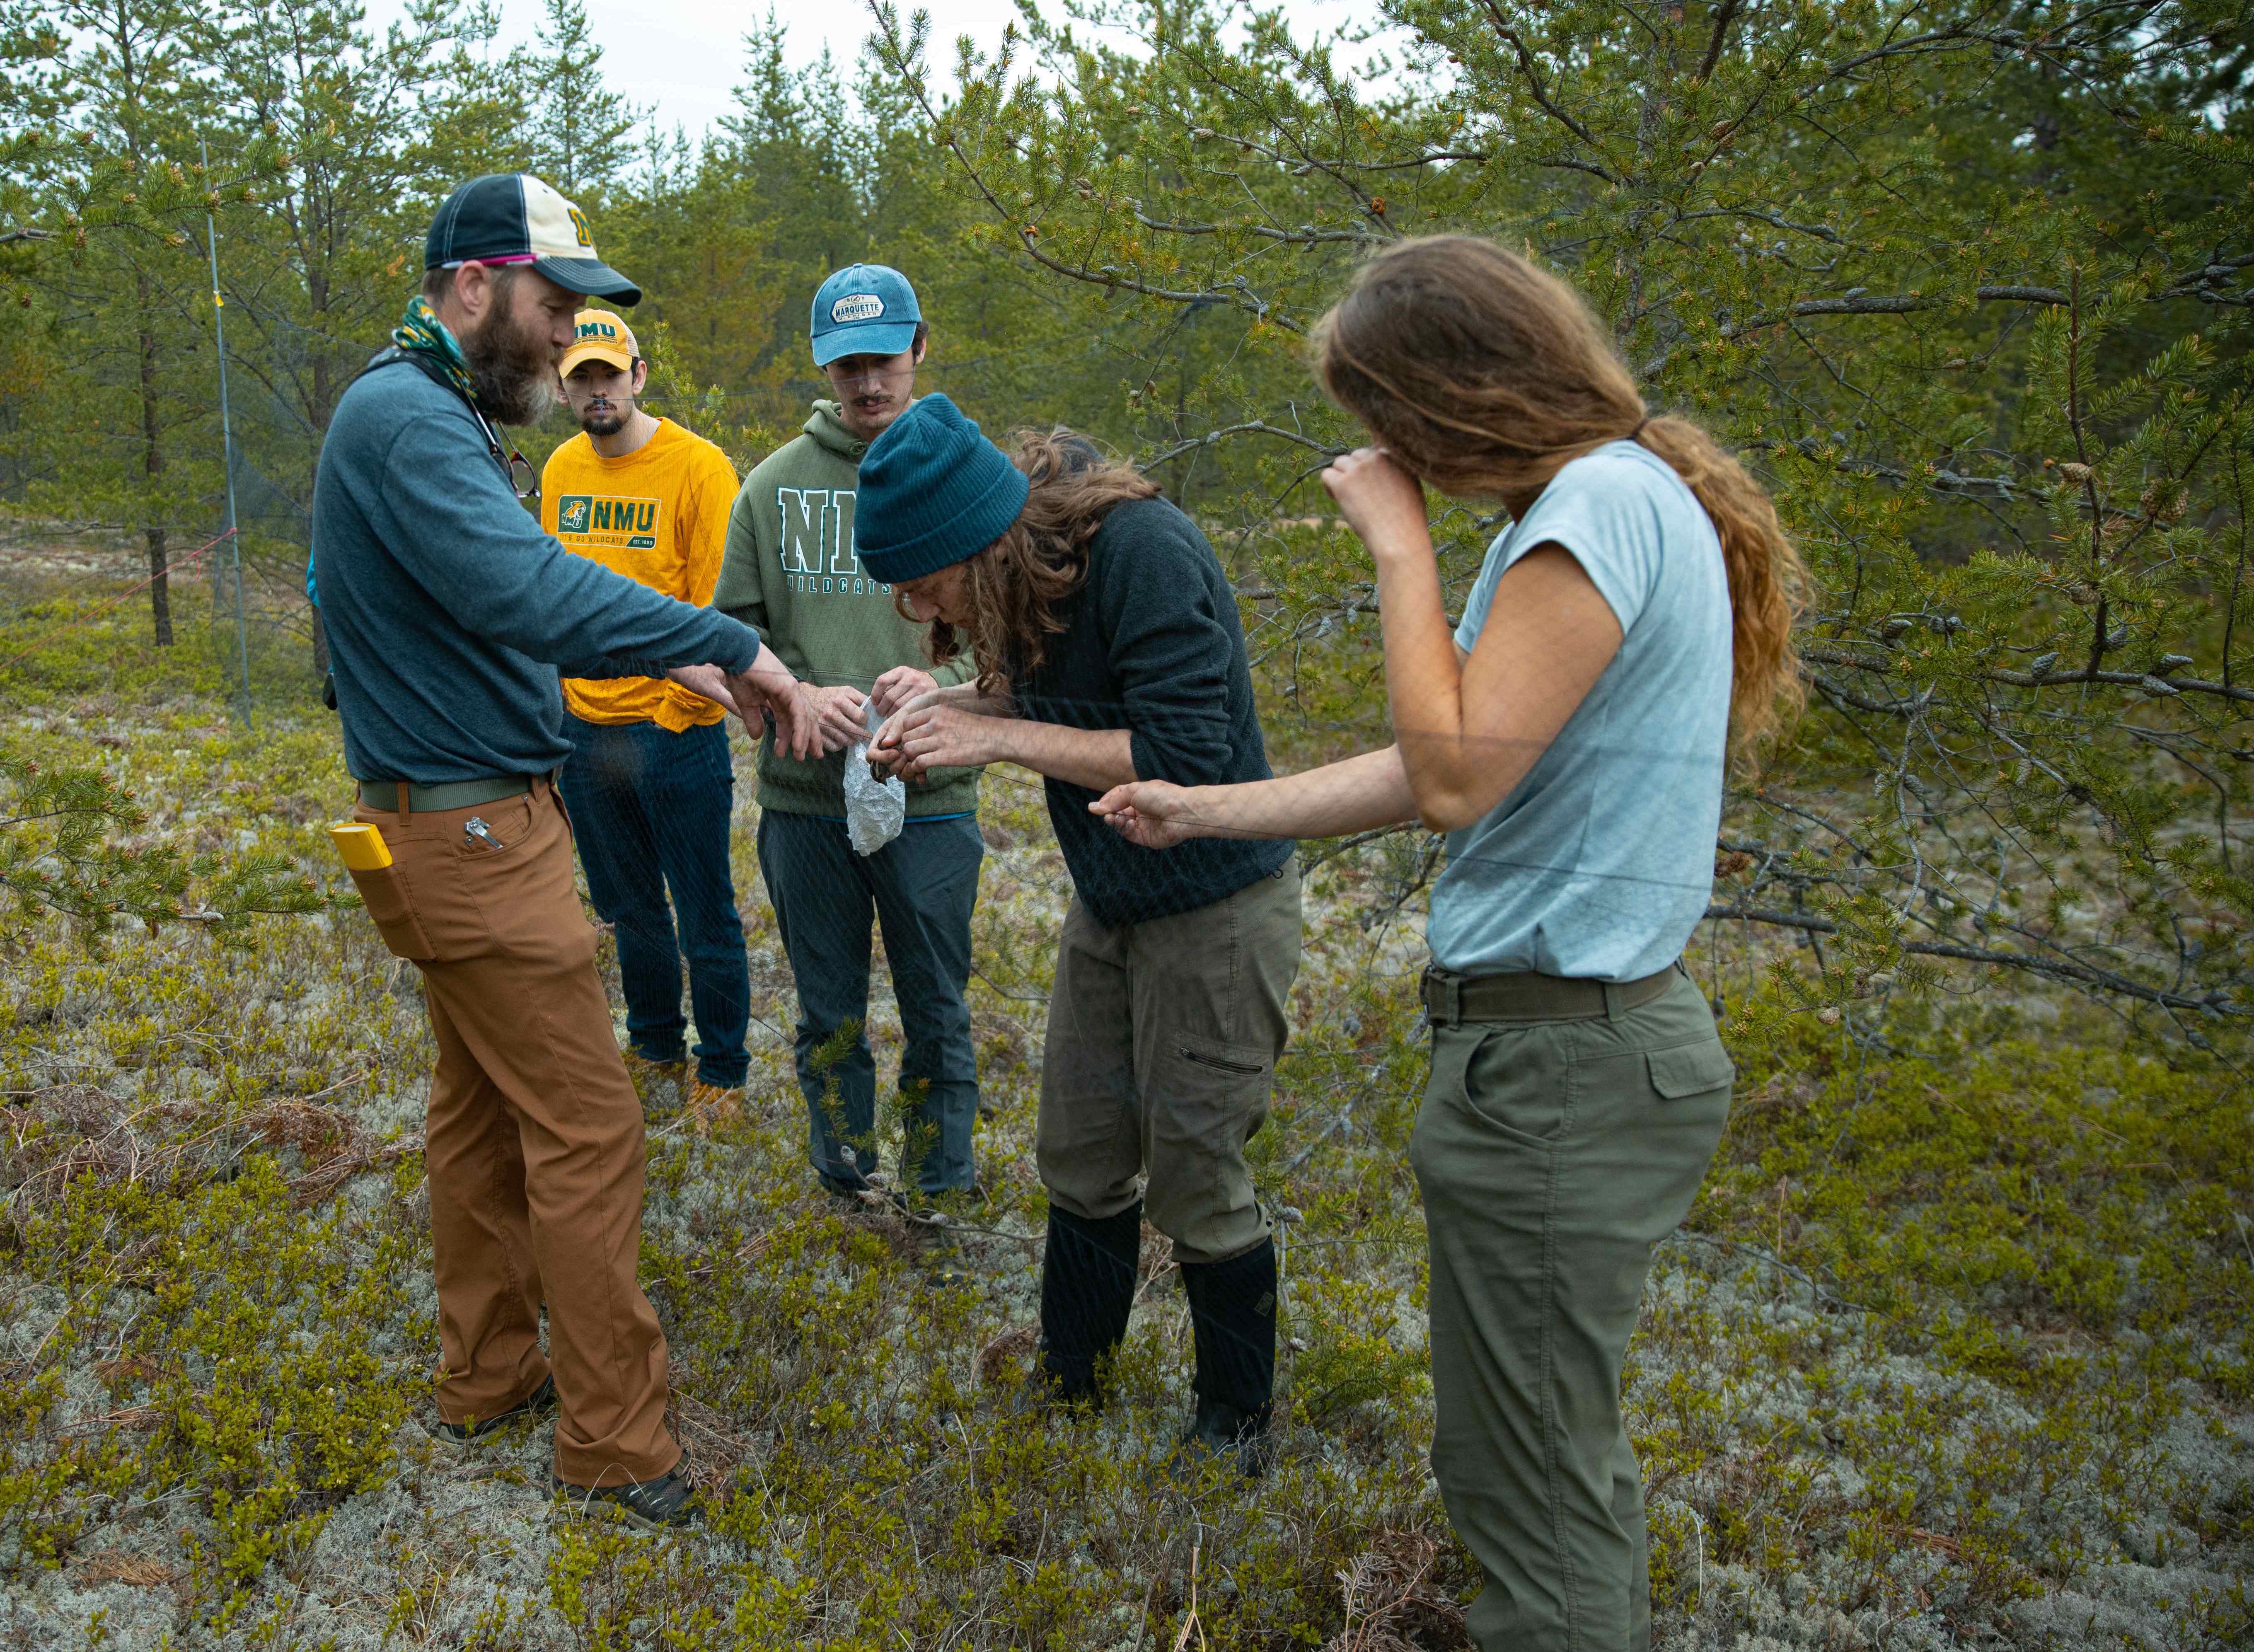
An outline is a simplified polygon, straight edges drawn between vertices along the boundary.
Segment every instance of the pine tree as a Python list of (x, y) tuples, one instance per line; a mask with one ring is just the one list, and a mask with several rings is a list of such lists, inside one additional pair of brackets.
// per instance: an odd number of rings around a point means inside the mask
[[(1388, 0), (1404, 46), (1380, 62), (1263, 15), (1193, 1), (1102, 10), (1140, 36), (1138, 51), (1102, 49), (1038, 17), (939, 88), (914, 30), (886, 14), (884, 54), (997, 247), (1095, 326), (1144, 318), (1124, 402), (1155, 468), (1196, 463), (1234, 495), (1236, 569), (1282, 660), (1326, 662), (1282, 685), (1313, 731), (1356, 717), (1379, 738), (1381, 701), (1348, 692), (1368, 573), (1288, 525), (1327, 451), (1363, 438), (1314, 392), (1298, 345), (1362, 255), (1410, 234), (1468, 229), (1527, 249), (1587, 293), (1654, 406), (1696, 415), (1764, 472), (1821, 584), (1802, 640), (1813, 706), (1799, 738), (1734, 804), (1716, 912), (1814, 941), (1830, 1004), (1935, 980), (1936, 959), (2017, 970), (2099, 990), (2196, 1043), (2254, 1004), (2254, 892), (2236, 864), (2250, 760), (2245, 554), (2254, 116), (2244, 12), (2219, 4), (1742, 6), (1733, 1), (1634, 13), (1573, 0), (1527, 7)], [(1460, 510), (1439, 520), (1445, 573), (1459, 590), (1476, 570), (1494, 522)]]
[[(209, 108), (192, 50), (196, 10), (171, 0), (66, 0), (56, 15), (76, 45), (62, 62), (67, 75), (81, 212), (100, 232), (88, 251), (46, 265), (47, 283), (85, 382), (62, 389), (67, 405), (81, 410), (106, 402), (122, 416), (109, 423), (120, 439), (88, 446), (76, 442), (57, 458), (61, 470), (84, 478), (89, 466), (101, 467), (108, 485), (79, 483), (80, 497), (118, 510), (144, 539), (153, 640), (165, 648), (175, 640), (170, 577), (172, 528), (186, 517), (200, 514), (214, 468), (208, 350), (203, 346), (209, 299), (200, 242), (190, 234), (195, 196), (210, 192), (190, 135)], [(105, 173), (116, 186), (100, 189)]]
[(546, 18), (536, 32), (537, 49), (521, 52), (513, 67), (522, 87), (522, 102), (528, 114), (524, 141), (528, 169), (582, 205), (598, 203), (634, 156), (634, 131), (648, 116), (620, 94), (607, 89), (601, 68), (604, 50), (594, 40), (581, 0), (545, 0)]

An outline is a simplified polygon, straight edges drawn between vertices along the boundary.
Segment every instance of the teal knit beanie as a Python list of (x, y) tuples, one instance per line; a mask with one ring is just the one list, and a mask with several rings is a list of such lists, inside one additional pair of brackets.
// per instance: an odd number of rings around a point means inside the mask
[(864, 571), (886, 584), (913, 579), (966, 560), (998, 540), (1017, 519), (1030, 493), (1026, 476), (944, 394), (932, 394), (917, 400), (872, 442), (859, 465), (854, 520), (855, 550)]

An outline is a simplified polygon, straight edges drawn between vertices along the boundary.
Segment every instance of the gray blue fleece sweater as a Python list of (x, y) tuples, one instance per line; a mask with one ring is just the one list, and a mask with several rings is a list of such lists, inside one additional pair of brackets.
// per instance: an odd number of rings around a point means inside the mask
[(342, 396), (318, 458), (312, 515), (313, 564), (329, 644), (347, 766), (354, 777), (435, 783), (551, 771), (570, 756), (558, 677), (656, 675), (670, 665), (711, 662), (733, 672), (750, 668), (761, 648), (757, 632), (720, 613), (672, 599), (564, 549), (521, 506), (466, 402), (409, 362), (369, 371)]

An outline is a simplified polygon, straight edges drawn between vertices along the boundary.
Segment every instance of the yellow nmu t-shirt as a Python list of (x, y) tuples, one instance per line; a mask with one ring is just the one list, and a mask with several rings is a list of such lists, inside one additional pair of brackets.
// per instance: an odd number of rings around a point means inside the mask
[[(549, 458), (542, 478), (542, 525), (568, 549), (665, 594), (700, 606), (709, 606), (721, 564), (728, 520), (738, 486), (732, 466), (722, 449), (668, 420), (661, 420), (657, 431), (635, 452), (620, 458), (604, 458), (584, 432), (567, 442)], [(562, 685), (568, 710), (585, 721), (604, 725), (652, 721), (673, 732), (723, 719), (722, 707), (672, 682), (651, 678), (566, 679)]]

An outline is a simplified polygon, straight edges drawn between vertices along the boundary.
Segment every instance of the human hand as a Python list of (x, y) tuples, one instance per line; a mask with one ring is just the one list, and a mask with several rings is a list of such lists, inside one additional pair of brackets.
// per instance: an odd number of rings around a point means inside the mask
[(808, 688), (808, 694), (816, 710), (824, 754), (844, 749), (869, 737), (864, 719), (866, 698), (858, 689), (844, 685)]
[[(748, 729), (760, 730), (770, 718), (775, 727), (776, 750), (804, 761), (824, 750), (820, 712), (808, 685), (797, 679), (768, 648), (762, 647), (749, 672), (726, 679)], [(754, 721), (754, 710), (766, 714), (760, 721)]]
[(730, 687), (727, 674), (719, 667), (708, 663), (673, 667), (667, 673), (668, 679), (733, 712), (740, 710), (737, 700)]
[(1088, 804), (1088, 808), (1130, 842), (1151, 850), (1167, 850), (1190, 838), (1209, 835), (1193, 811), (1192, 789), (1162, 780), (1144, 780), (1116, 787)]
[(904, 709), (920, 696), (934, 691), (938, 686), (933, 675), (916, 667), (902, 665), (891, 668), (876, 679), (871, 695), (881, 714), (889, 717)]
[(869, 758), (872, 766), (905, 780), (920, 780), (929, 770), (944, 767), (984, 766), (1007, 758), (1004, 737), (1009, 720), (968, 711), (927, 695), (894, 715), (870, 741)]
[(1339, 457), (1322, 472), (1321, 480), (1339, 507), (1348, 524), (1376, 557), (1418, 550), (1432, 555), (1429, 524), (1420, 483), (1382, 448), (1365, 447)]
[[(716, 665), (706, 663), (669, 668), (667, 678), (737, 714), (755, 736), (764, 730), (771, 704), (767, 685), (754, 681), (752, 674), (732, 676)], [(762, 653), (761, 662), (772, 661), (772, 655)], [(787, 670), (780, 675), (788, 680)]]

